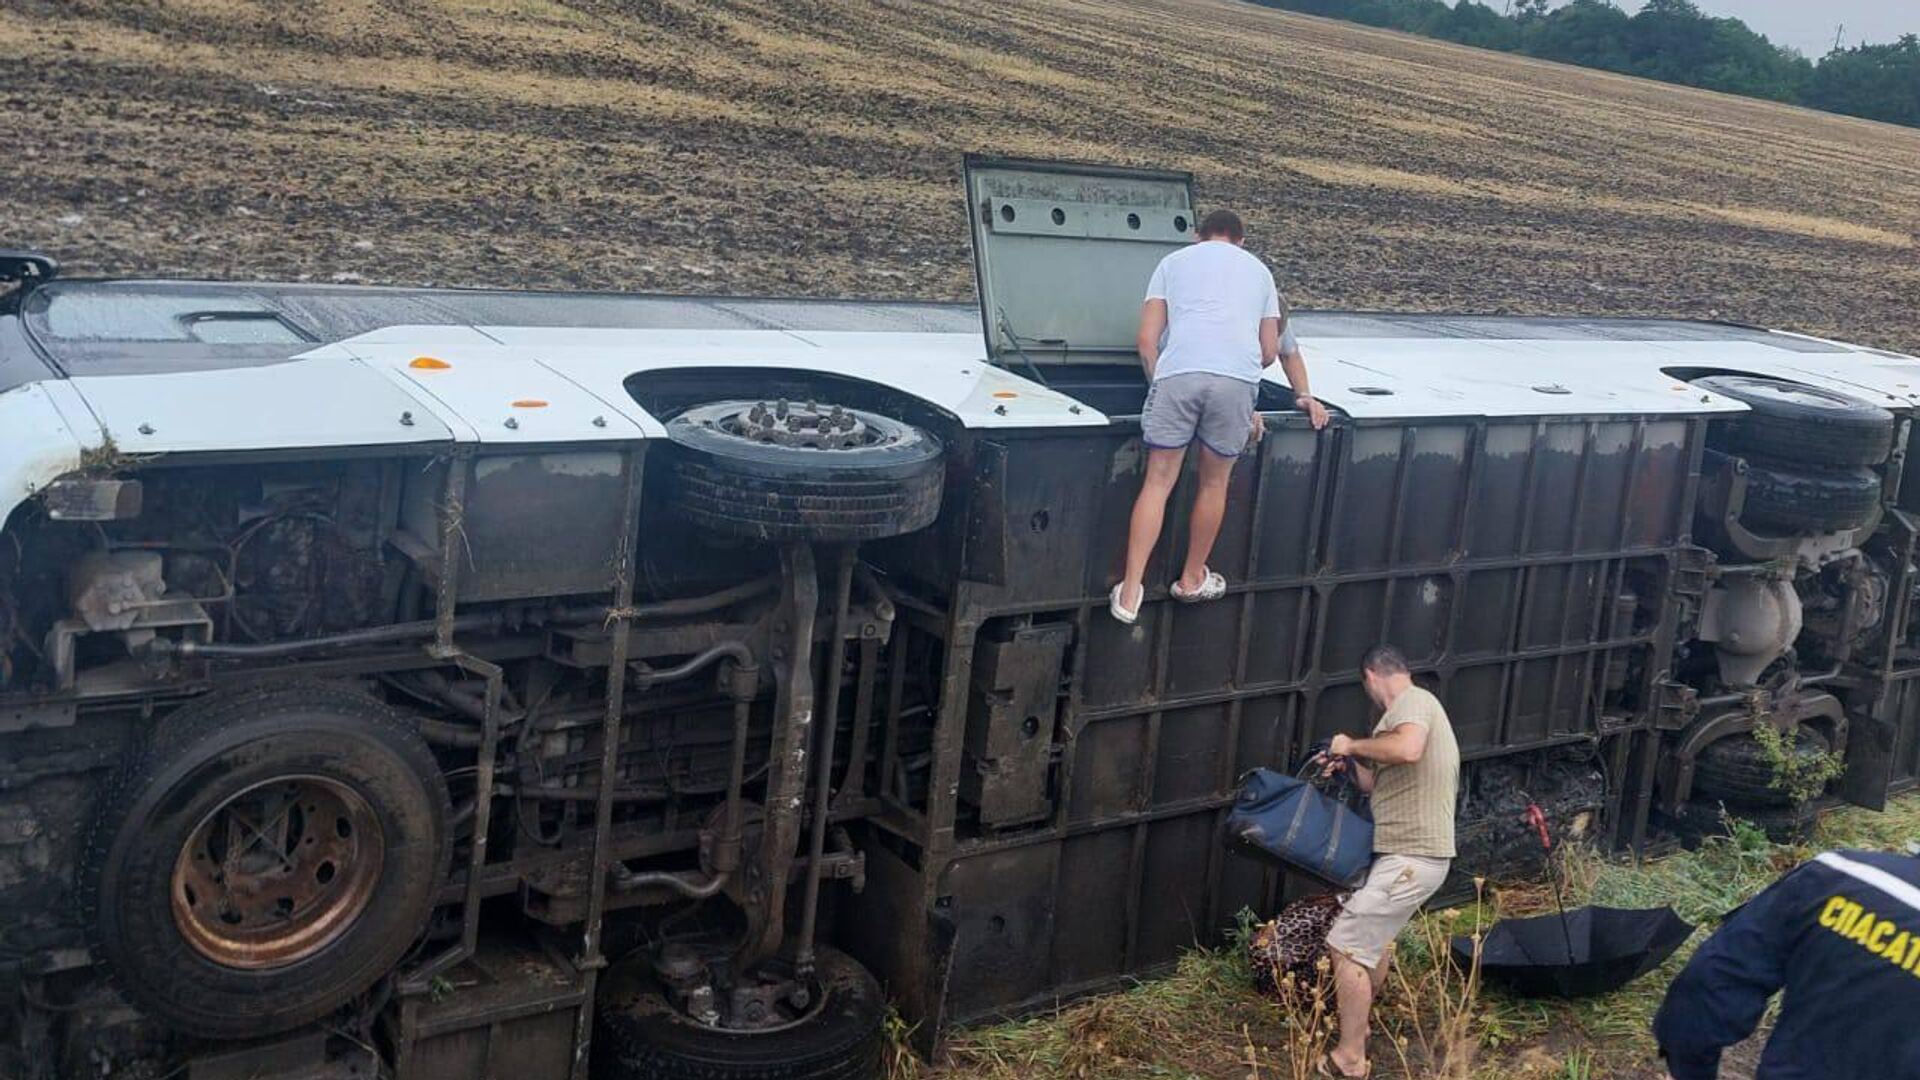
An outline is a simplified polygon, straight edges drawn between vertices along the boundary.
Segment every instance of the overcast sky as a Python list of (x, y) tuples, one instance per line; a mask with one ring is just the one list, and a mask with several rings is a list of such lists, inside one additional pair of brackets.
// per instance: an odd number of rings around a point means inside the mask
[[(1912, 0), (1694, 0), (1701, 9), (1713, 15), (1736, 17), (1777, 44), (1794, 48), (1815, 60), (1825, 54), (1833, 44), (1837, 26), (1845, 24), (1844, 45), (1891, 42), (1904, 33), (1920, 33), (1920, 4)], [(1615, 0), (1629, 12), (1639, 10), (1642, 0)]]

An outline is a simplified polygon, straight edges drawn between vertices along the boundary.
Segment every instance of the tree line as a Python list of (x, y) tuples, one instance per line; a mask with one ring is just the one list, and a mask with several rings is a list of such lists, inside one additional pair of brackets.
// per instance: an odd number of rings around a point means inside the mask
[(1507, 13), (1471, 0), (1451, 4), (1441, 0), (1253, 0), (1267, 6), (1401, 30), (1468, 45), (1511, 52), (1669, 82), (1808, 106), (1813, 108), (1911, 126), (1920, 126), (1920, 37), (1910, 33), (1893, 42), (1834, 49), (1816, 63), (1792, 49), (1777, 46), (1738, 19), (1708, 16), (1690, 0), (1650, 0), (1633, 16), (1606, 0), (1574, 0), (1556, 8), (1547, 0), (1518, 0)]

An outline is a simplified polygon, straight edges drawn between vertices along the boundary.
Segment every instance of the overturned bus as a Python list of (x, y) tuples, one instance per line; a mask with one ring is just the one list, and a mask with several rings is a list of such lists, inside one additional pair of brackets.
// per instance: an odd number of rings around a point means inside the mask
[(889, 1002), (928, 1046), (950, 1025), (1008, 1015), (1155, 971), (1290, 885), (1215, 841), (1238, 775), (1371, 721), (1355, 667), (1369, 645), (1391, 640), (1447, 703), (1466, 754), (1459, 867), (1470, 873), (1528, 871), (1522, 810), (1538, 801), (1561, 830), (1616, 849), (1715, 829), (1724, 811), (1791, 833), (1836, 798), (1876, 807), (1920, 774), (1913, 548), (1920, 489), (1902, 471), (1920, 361), (1798, 335), (1711, 323), (1299, 312), (1293, 320), (1334, 425), (1314, 433), (1277, 383), (1262, 397), (1266, 435), (1239, 465), (1215, 562), (1232, 586), (1221, 602), (1175, 606), (1164, 590), (1183, 530), (1176, 507), (1137, 626), (1106, 615), (1142, 466), (1137, 417), (1146, 390), (1131, 347), (1142, 285), (1156, 260), (1194, 235), (1186, 175), (975, 158), (965, 168), (980, 306), (60, 279), (45, 258), (8, 255), (0, 375), (0, 1073), (42, 1079), (146, 1068), (198, 1076), (861, 1077), (876, 1070)]

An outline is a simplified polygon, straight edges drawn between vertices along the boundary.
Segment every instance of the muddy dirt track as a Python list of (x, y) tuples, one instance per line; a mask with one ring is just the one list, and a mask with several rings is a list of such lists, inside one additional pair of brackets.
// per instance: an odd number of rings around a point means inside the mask
[(956, 180), (960, 152), (975, 150), (1192, 168), (1206, 203), (1239, 207), (1296, 302), (1311, 306), (1709, 316), (1756, 322), (1920, 352), (1920, 132), (1465, 49), (1218, 0), (577, 0), (338, 0), (319, 6), (287, 0), (0, 0), (0, 56), (9, 60), (0, 147), (9, 167), (0, 245), (44, 247), (78, 273), (729, 292), (966, 298), (972, 287)]

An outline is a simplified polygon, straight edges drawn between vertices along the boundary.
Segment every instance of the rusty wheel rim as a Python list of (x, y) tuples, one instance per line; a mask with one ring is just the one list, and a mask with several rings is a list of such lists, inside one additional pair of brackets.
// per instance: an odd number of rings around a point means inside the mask
[(318, 776), (281, 777), (247, 788), (204, 817), (177, 856), (171, 884), (173, 916), (180, 931), (196, 952), (219, 965), (242, 969), (281, 967), (311, 956), (338, 938), (366, 908), (383, 867), (384, 835), (367, 801), (347, 785)]

